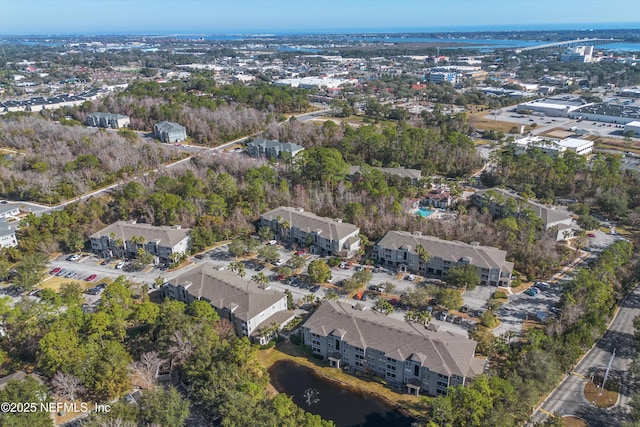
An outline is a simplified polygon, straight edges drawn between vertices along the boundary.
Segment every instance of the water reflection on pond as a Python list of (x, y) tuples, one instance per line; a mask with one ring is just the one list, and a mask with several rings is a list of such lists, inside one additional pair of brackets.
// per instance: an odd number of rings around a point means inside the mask
[(385, 426), (410, 427), (412, 420), (390, 407), (384, 402), (372, 396), (342, 387), (336, 383), (323, 378), (317, 375), (309, 368), (287, 361), (278, 361), (269, 370), (272, 383), (277, 390), (290, 396), (297, 405), (309, 412), (317, 414), (326, 419), (331, 420), (339, 427), (353, 427), (357, 426), (370, 427), (381, 427)]

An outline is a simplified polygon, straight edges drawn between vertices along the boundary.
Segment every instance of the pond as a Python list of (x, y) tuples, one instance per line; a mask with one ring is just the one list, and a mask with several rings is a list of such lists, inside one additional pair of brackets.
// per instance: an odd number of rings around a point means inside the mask
[(414, 420), (405, 416), (381, 400), (370, 395), (352, 390), (317, 375), (313, 370), (290, 361), (278, 361), (269, 370), (271, 382), (277, 391), (287, 394), (298, 406), (311, 413), (319, 415), (325, 419), (331, 420), (339, 427), (384, 427), (388, 426), (401, 427), (409, 427)]

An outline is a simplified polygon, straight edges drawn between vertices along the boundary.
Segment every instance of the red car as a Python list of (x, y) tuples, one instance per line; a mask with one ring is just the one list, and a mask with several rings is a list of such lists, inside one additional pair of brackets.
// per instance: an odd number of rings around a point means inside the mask
[(50, 275), (54, 275), (60, 271), (61, 269), (60, 267), (56, 267), (49, 272)]
[(283, 275), (278, 275), (277, 278), (278, 281), (281, 281), (285, 279), (287, 277)]
[(296, 252), (295, 255), (299, 256), (303, 256), (305, 253), (305, 251), (304, 250), (300, 250)]
[(589, 233), (586, 235), (590, 238), (594, 238), (597, 236), (593, 233)]
[(95, 280), (97, 276), (96, 274), (93, 274), (89, 276), (86, 279), (86, 281), (91, 281)]

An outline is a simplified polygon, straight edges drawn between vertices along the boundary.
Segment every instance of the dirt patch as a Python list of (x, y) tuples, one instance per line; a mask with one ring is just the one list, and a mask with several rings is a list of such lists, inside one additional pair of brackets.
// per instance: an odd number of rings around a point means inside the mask
[(88, 282), (84, 280), (79, 279), (67, 278), (57, 276), (53, 276), (46, 279), (37, 287), (42, 288), (51, 289), (57, 292), (59, 292), (62, 285), (66, 283), (74, 283), (79, 285), (82, 290), (85, 290), (93, 287), (100, 283), (104, 283), (108, 284), (112, 283), (112, 280), (107, 278), (103, 278), (97, 281)]
[(602, 408), (609, 408), (615, 405), (617, 401), (618, 397), (618, 393), (612, 390), (608, 390), (606, 384), (604, 389), (603, 389), (590, 380), (585, 385), (583, 391), (586, 400), (595, 405)]
[(555, 128), (541, 134), (541, 136), (543, 136), (553, 138), (563, 139), (565, 138), (572, 137), (576, 134), (573, 132), (564, 130), (560, 128)]
[(565, 427), (588, 427), (589, 425), (583, 420), (582, 419), (571, 416), (566, 416), (564, 417), (563, 418), (563, 423)]

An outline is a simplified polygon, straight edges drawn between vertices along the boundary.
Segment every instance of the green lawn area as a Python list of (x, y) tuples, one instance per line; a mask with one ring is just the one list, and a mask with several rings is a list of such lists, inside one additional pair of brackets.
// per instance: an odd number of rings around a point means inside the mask
[(93, 287), (101, 283), (109, 284), (113, 281), (108, 278), (101, 278), (100, 280), (88, 282), (82, 279), (67, 278), (56, 276), (49, 276), (36, 287), (45, 289), (51, 289), (59, 293), (62, 284), (69, 283), (75, 283), (79, 285), (82, 290), (85, 290)]

